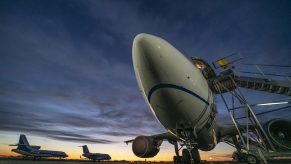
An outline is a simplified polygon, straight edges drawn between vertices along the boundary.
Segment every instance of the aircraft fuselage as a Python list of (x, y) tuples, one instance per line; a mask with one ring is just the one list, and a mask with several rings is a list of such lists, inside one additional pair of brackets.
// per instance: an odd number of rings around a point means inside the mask
[(19, 149), (12, 149), (13, 152), (26, 156), (37, 157), (54, 157), (65, 158), (69, 156), (66, 153), (59, 151), (41, 150), (38, 150), (26, 151)]
[(89, 159), (96, 160), (110, 160), (111, 158), (108, 154), (94, 153), (86, 153), (81, 156), (83, 156)]
[(148, 105), (156, 117), (166, 129), (182, 139), (189, 137), (185, 132), (189, 130), (193, 132), (190, 137), (197, 142), (198, 146), (201, 150), (210, 150), (214, 148), (216, 144), (215, 126), (215, 116), (213, 95), (208, 85), (206, 80), (199, 69), (192, 64), (185, 56), (165, 40), (155, 36), (147, 34), (140, 34), (135, 37), (133, 45), (133, 64), (137, 80), (142, 93)]

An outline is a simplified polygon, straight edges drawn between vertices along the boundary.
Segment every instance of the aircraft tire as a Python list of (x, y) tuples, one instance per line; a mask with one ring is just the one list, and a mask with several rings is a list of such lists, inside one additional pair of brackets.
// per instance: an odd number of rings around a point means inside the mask
[(183, 162), (182, 161), (182, 157), (180, 156), (174, 156), (173, 158), (174, 164), (182, 164)]
[(257, 158), (258, 157), (253, 156), (255, 155), (248, 154), (246, 157), (248, 164), (258, 164), (259, 162)]
[(244, 156), (246, 155), (242, 154), (241, 154), (236, 151), (235, 152), (234, 151), (232, 155), (233, 161), (240, 162), (245, 161), (244, 158), (245, 160)]
[(191, 164), (191, 156), (188, 150), (189, 149), (183, 149), (182, 152), (182, 162), (185, 164)]
[(194, 163), (200, 163), (201, 161), (200, 155), (198, 149), (197, 148), (193, 148), (191, 151), (191, 154), (194, 161)]

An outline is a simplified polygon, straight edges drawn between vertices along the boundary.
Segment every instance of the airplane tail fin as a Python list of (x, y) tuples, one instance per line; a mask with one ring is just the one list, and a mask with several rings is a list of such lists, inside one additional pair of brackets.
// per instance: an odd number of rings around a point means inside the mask
[(87, 145), (84, 145), (82, 146), (83, 150), (84, 155), (86, 153), (90, 153), (88, 148)]
[(23, 134), (21, 134), (19, 140), (18, 144), (14, 145), (10, 145), (13, 146), (17, 146), (17, 149), (22, 149), (20, 150), (27, 148), (25, 147), (29, 146), (29, 143), (25, 135)]
[(22, 145), (29, 146), (29, 143), (25, 135), (21, 134), (19, 139), (19, 143), (17, 144)]
[(20, 144), (24, 145), (29, 146), (29, 143), (25, 135), (21, 134), (20, 136), (19, 143)]

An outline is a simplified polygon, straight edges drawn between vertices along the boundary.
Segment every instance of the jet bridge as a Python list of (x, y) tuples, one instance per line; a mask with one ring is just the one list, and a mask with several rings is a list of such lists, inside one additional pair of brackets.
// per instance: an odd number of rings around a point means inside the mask
[[(250, 77), (238, 75), (235, 64), (243, 59), (241, 58), (232, 59), (229, 63), (226, 59), (229, 58), (233, 58), (234, 54), (220, 59), (213, 63), (213, 67), (217, 69), (223, 70), (217, 75), (210, 65), (204, 60), (193, 57), (192, 58), (193, 63), (199, 68), (204, 76), (208, 81), (209, 86), (214, 93), (220, 96), (236, 128), (239, 135), (231, 136), (222, 140), (238, 150), (233, 154), (233, 159), (240, 161), (248, 161), (248, 163), (267, 163), (267, 159), (270, 159), (274, 157), (291, 157), (291, 147), (283, 151), (274, 145), (273, 138), (269, 135), (267, 133), (262, 125), (253, 109), (254, 105), (250, 105), (239, 88), (244, 88), (289, 96), (291, 96), (291, 82), (289, 74), (268, 74), (263, 72), (260, 66), (275, 66), (273, 65), (260, 65), (248, 64), (256, 67), (259, 73), (249, 72), (245, 71), (241, 73), (248, 73), (255, 74), (256, 76), (260, 75), (261, 77)], [(285, 80), (276, 80), (267, 78), (267, 75), (279, 76), (287, 79)], [(244, 117), (238, 116), (238, 111), (243, 112), (245, 116)], [(291, 98), (286, 102), (291, 104)], [(289, 125), (288, 123), (287, 126), (288, 130), (291, 131)], [(234, 106), (239, 104), (239, 108)], [(244, 122), (239, 121), (243, 118)], [(280, 101), (273, 101), (273, 102), (277, 103)], [(273, 111), (280, 110), (280, 108), (275, 110)], [(290, 68), (290, 66), (284, 66)]]

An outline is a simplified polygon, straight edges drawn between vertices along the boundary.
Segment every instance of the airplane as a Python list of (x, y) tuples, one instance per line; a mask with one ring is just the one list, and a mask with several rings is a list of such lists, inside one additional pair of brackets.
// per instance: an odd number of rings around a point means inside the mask
[[(218, 143), (223, 141), (225, 137), (234, 136), (238, 134), (236, 127), (232, 125), (225, 126), (216, 124), (216, 107), (213, 90), (210, 87), (206, 78), (199, 66), (193, 64), (179, 51), (173, 46), (165, 40), (159, 37), (150, 34), (140, 33), (133, 39), (132, 54), (133, 65), (137, 82), (141, 92), (148, 106), (159, 122), (160, 122), (168, 132), (159, 134), (146, 136), (142, 135), (130, 140), (124, 142), (127, 144), (132, 142), (132, 151), (137, 157), (144, 158), (150, 158), (156, 156), (160, 150), (161, 143), (165, 140), (174, 145), (176, 155), (173, 158), (174, 163), (200, 163), (201, 161), (198, 149), (204, 151), (210, 151), (215, 148)], [(289, 140), (291, 132), (290, 129), (291, 121), (279, 119), (277, 120), (269, 121), (265, 127), (268, 127), (269, 135), (274, 135), (269, 129), (277, 129), (276, 132), (285, 133), (280, 137), (272, 137), (272, 141), (280, 147), (278, 140)], [(279, 130), (277, 126), (273, 128), (276, 124), (280, 125), (286, 132)], [(186, 148), (182, 150), (182, 156), (179, 155), (179, 151), (184, 145)], [(291, 146), (287, 145), (288, 150), (291, 151)], [(253, 162), (254, 158), (249, 158)], [(182, 147), (179, 149), (178, 144)]]
[(88, 149), (87, 145), (82, 145), (84, 146), (79, 146), (83, 148), (83, 152), (82, 156), (83, 156), (94, 161), (108, 160), (112, 159), (111, 158), (109, 154), (93, 153), (90, 153), (89, 149)]
[(25, 156), (28, 157), (32, 157), (35, 159), (45, 157), (52, 157), (65, 158), (69, 156), (64, 152), (60, 151), (42, 150), (39, 149), (42, 147), (38, 146), (34, 146), (30, 145), (25, 135), (21, 134), (19, 140), (18, 144), (12, 145), (8, 145), (11, 146), (17, 146), (17, 148), (16, 149), (12, 149), (11, 151)]

